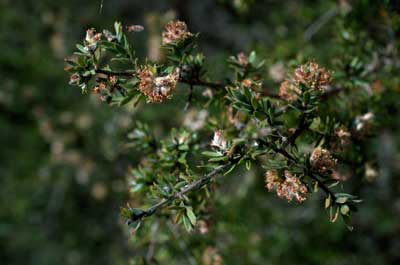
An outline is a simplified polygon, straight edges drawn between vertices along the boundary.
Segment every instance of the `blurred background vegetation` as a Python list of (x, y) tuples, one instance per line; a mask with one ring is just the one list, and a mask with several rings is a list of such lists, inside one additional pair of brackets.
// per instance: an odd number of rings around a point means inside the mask
[[(79, 90), (68, 86), (68, 75), (63, 71), (65, 58), (83, 38), (86, 28), (112, 28), (114, 21), (145, 26), (146, 32), (135, 35), (134, 46), (140, 57), (159, 58), (157, 49), (163, 24), (174, 17), (186, 21), (191, 32), (200, 32), (200, 47), (209, 58), (209, 74), (217, 79), (226, 72), (225, 60), (229, 55), (254, 49), (267, 60), (266, 72), (271, 88), (277, 88), (287, 65), (294, 59), (312, 58), (331, 69), (356, 57), (366, 64), (385, 51), (391, 54), (392, 68), (381, 74), (378, 85), (391, 87), (385, 96), (387, 118), (377, 136), (368, 142), (375, 165), (364, 179), (350, 180), (351, 193), (360, 194), (364, 201), (354, 219), (355, 231), (349, 232), (342, 223), (330, 224), (318, 198), (300, 206), (280, 201), (264, 190), (262, 174), (239, 174), (225, 183), (213, 210), (213, 224), (208, 235), (194, 235), (173, 244), (160, 245), (159, 258), (167, 264), (217, 264), (203, 256), (217, 248), (225, 264), (400, 264), (400, 156), (399, 152), (400, 138), (398, 131), (400, 123), (398, 53), (399, 45), (400, 5), (398, 1), (264, 0), (171, 0), (167, 1), (93, 0), (80, 1), (26, 0), (0, 0), (0, 192), (0, 264), (30, 264), (34, 265), (73, 264), (135, 264), (134, 257), (144, 254), (119, 218), (119, 209), (127, 200), (129, 187), (125, 178), (129, 166), (135, 165), (140, 158), (126, 146), (126, 137), (137, 120), (147, 120), (159, 135), (167, 133), (166, 129), (178, 124), (185, 102), (185, 96), (163, 106), (116, 109), (101, 105), (97, 98), (81, 95)], [(336, 57), (347, 50), (348, 57)], [(351, 40), (346, 44), (341, 43), (342, 39)], [(171, 113), (176, 114), (177, 119), (171, 119)]]

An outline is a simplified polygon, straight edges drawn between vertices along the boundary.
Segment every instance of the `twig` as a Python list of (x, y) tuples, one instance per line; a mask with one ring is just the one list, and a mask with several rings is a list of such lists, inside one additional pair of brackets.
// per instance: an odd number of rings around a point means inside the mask
[(226, 85), (226, 84), (210, 82), (198, 80), (180, 80), (181, 83), (183, 83), (187, 84), (191, 86), (203, 86), (212, 88), (217, 89), (221, 89), (225, 87)]
[(315, 176), (313, 174), (309, 174), (309, 177), (318, 183), (318, 186), (322, 188), (321, 189), (327, 194), (330, 195), (333, 200), (336, 200), (336, 197), (334, 193), (330, 190), (329, 189), (324, 183)]
[(97, 69), (94, 71), (98, 74), (104, 74), (110, 76), (129, 76), (131, 77), (135, 75), (135, 73), (123, 71), (114, 71), (102, 69)]
[(145, 217), (148, 217), (154, 214), (158, 210), (170, 204), (173, 200), (182, 198), (186, 194), (193, 190), (198, 189), (202, 187), (211, 180), (231, 165), (231, 163), (227, 163), (227, 164), (219, 166), (209, 173), (205, 175), (201, 178), (191, 183), (178, 192), (165, 199), (162, 200), (152, 206), (148, 209), (139, 213), (130, 219), (134, 222), (140, 220)]
[[(211, 82), (199, 80), (179, 80), (179, 82), (189, 85), (191, 89), (195, 86), (200, 86), (207, 87), (215, 89), (221, 89), (225, 88), (228, 84), (221, 83)], [(114, 71), (102, 69), (97, 69), (95, 70), (97, 74), (104, 74), (110, 76), (126, 76), (131, 77), (135, 75), (136, 74), (132, 72), (118, 71)], [(277, 94), (272, 93), (264, 89), (263, 94), (268, 97), (276, 99), (281, 99), (281, 97)], [(192, 94), (191, 92), (190, 97)]]
[(283, 145), (283, 147), (286, 147), (288, 144), (293, 145), (294, 145), (296, 140), (304, 131), (308, 129), (310, 122), (306, 123), (306, 115), (304, 114), (302, 115), (301, 116), (301, 120), (300, 118), (299, 126), (291, 136), (290, 135), (288, 139)]

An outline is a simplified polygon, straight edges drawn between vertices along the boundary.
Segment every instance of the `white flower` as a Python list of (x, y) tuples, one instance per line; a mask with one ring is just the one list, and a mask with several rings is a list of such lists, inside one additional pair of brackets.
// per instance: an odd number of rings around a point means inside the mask
[(96, 33), (96, 30), (93, 28), (86, 30), (86, 38), (85, 36), (86, 48), (87, 50), (92, 51), (96, 50), (97, 46), (97, 42), (101, 40), (102, 34), (103, 33)]
[(223, 132), (220, 130), (219, 130), (214, 133), (213, 141), (212, 139), (211, 146), (212, 146), (224, 151), (225, 150), (227, 149), (227, 142), (223, 135)]
[(357, 116), (355, 122), (357, 132), (362, 130), (366, 127), (371, 124), (374, 119), (375, 115), (373, 114), (375, 113), (369, 112), (365, 114), (360, 116)]

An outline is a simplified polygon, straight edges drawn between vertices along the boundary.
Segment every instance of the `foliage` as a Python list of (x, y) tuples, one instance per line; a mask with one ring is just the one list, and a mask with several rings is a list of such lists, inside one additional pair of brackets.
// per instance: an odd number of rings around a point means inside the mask
[[(101, 34), (92, 29), (88, 30), (83, 45), (77, 45), (78, 51), (74, 60), (67, 60), (71, 75), (70, 84), (77, 85), (86, 93), (91, 86), (94, 93), (101, 94), (100, 99), (114, 105), (149, 103), (164, 103), (172, 98), (178, 86), (188, 90), (187, 103), (182, 112), (194, 113), (185, 127), (183, 122), (164, 139), (155, 139), (148, 126), (140, 123), (133, 133), (131, 145), (144, 151), (140, 167), (131, 171), (131, 191), (135, 204), (122, 209), (122, 214), (137, 233), (143, 243), (148, 244), (146, 234), (151, 234), (154, 229), (167, 229), (170, 222), (182, 224), (190, 232), (207, 224), (210, 218), (208, 210), (212, 204), (216, 178), (220, 175), (228, 175), (244, 165), (247, 171), (252, 171), (252, 165), (265, 168), (266, 189), (277, 193), (278, 197), (302, 202), (321, 189), (325, 193), (324, 206), (330, 213), (330, 219), (333, 223), (341, 216), (349, 229), (353, 229), (348, 220), (361, 201), (357, 196), (343, 192), (341, 183), (349, 177), (366, 174), (371, 159), (367, 157), (364, 143), (379, 129), (381, 117), (376, 109), (383, 108), (381, 81), (376, 77), (395, 69), (397, 62), (394, 50), (385, 55), (394, 61), (364, 63), (372, 57), (362, 49), (349, 54), (349, 50), (361, 48), (356, 38), (364, 38), (362, 33), (357, 35), (346, 25), (350, 4), (343, 2), (336, 12), (343, 12), (343, 19), (338, 25), (337, 43), (342, 45), (332, 61), (333, 73), (311, 60), (292, 62), (293, 72), (284, 79), (277, 94), (264, 86), (263, 68), (265, 63), (254, 50), (248, 55), (241, 53), (228, 59), (228, 64), (231, 71), (221, 82), (209, 81), (204, 55), (198, 52), (196, 43), (198, 35), (190, 32), (184, 22), (172, 21), (167, 24), (163, 33), (163, 45), (166, 61), (154, 62), (147, 59), (141, 64), (135, 55), (121, 24), (116, 21), (114, 34), (106, 30)], [(366, 43), (368, 52), (374, 50), (376, 58), (380, 58), (378, 44), (371, 40)], [(199, 125), (194, 127), (196, 116), (207, 110)], [(135, 32), (135, 28), (142, 30), (140, 25), (127, 26), (128, 32)], [(203, 93), (194, 95), (194, 89), (204, 89)], [(156, 213), (158, 217), (154, 220), (146, 220)], [(154, 256), (147, 256), (146, 260), (151, 261)], [(336, 103), (340, 108), (331, 105)]]
[[(0, 261), (6, 264), (79, 264), (126, 264), (129, 259), (136, 264), (399, 264), (399, 167), (399, 62), (398, 57), (399, 7), (396, 1), (296, 1), (257, 0), (113, 1), (18, 1), (2, 0), (0, 11), (0, 75), (3, 81), (0, 91), (1, 192), (0, 223)], [(331, 75), (331, 79), (322, 90), (305, 87), (296, 81), (296, 68), (309, 66), (312, 61)], [(159, 49), (163, 35), (170, 39), (174, 34), (162, 34), (162, 26), (176, 17), (189, 23), (182, 41)], [(79, 89), (71, 89), (62, 70), (63, 58), (73, 50), (81, 54), (68, 58), (74, 61), (83, 56), (84, 66), (72, 65), (71, 74), (80, 73)], [(76, 39), (85, 38), (83, 29), (108, 27), (94, 47), (95, 38), (80, 43), (82, 51), (75, 47)], [(314, 174), (337, 198), (323, 190), (305, 171), (316, 171), (314, 167), (322, 167)], [(300, 125), (304, 112), (305, 128), (292, 144), (287, 141)], [(127, 25), (140, 22), (144, 27), (119, 25), (120, 41), (111, 23), (116, 19)], [(127, 203), (122, 212), (129, 226), (118, 220), (119, 207)], [(352, 218), (345, 223), (355, 229), (350, 233), (342, 221), (349, 212)], [(102, 70), (120, 73), (111, 75), (96, 73), (95, 64)], [(179, 198), (171, 197), (187, 187), (191, 190)], [(295, 161), (282, 154), (275, 154), (283, 148)], [(302, 108), (303, 101), (307, 101), (307, 115)], [(99, 61), (91, 62), (92, 50)], [(81, 89), (92, 96), (81, 97)], [(336, 172), (323, 169), (334, 165)], [(252, 63), (242, 66), (252, 56)], [(106, 108), (101, 100), (113, 106)], [(153, 83), (159, 84), (155, 94)], [(284, 193), (294, 189), (298, 193)]]

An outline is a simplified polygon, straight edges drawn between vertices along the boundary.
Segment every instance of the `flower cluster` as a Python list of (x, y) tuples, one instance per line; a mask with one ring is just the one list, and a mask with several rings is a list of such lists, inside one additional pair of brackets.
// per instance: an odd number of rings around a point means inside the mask
[(96, 30), (93, 28), (91, 28), (86, 31), (85, 44), (86, 48), (90, 51), (92, 52), (96, 50), (97, 46), (97, 43), (101, 40), (102, 34), (103, 33), (96, 33)]
[(288, 101), (294, 101), (298, 99), (298, 94), (301, 93), (300, 89), (294, 84), (287, 80), (286, 80), (281, 83), (279, 91), (279, 96), (284, 99)]
[(138, 75), (140, 80), (139, 86), (139, 90), (147, 97), (148, 101), (153, 103), (157, 102), (159, 103), (171, 98), (172, 94), (176, 87), (177, 83), (179, 79), (179, 67), (172, 73), (165, 76), (156, 76), (155, 70), (149, 67), (146, 67), (140, 71)]
[(313, 151), (310, 157), (310, 163), (312, 167), (316, 170), (321, 173), (325, 173), (329, 171), (331, 171), (336, 168), (337, 160), (332, 157), (331, 153), (327, 150), (320, 147), (316, 147)]
[(287, 79), (281, 83), (279, 90), (279, 96), (283, 99), (292, 102), (297, 100), (302, 91), (299, 85), (302, 84), (314, 90), (321, 91), (325, 89), (331, 80), (331, 73), (324, 68), (319, 66), (316, 62), (309, 62), (302, 65), (297, 68), (294, 73), (294, 77)]
[(330, 83), (331, 79), (331, 73), (324, 68), (319, 66), (317, 63), (313, 62), (309, 62), (303, 65), (302, 65), (295, 70), (294, 78), (297, 83), (301, 83), (310, 87), (314, 89), (321, 90), (325, 89), (328, 84)]
[(267, 187), (268, 191), (272, 191), (275, 187), (278, 187), (281, 183), (280, 179), (276, 170), (268, 170), (265, 175), (266, 189)]
[(306, 185), (301, 182), (298, 177), (286, 170), (284, 173), (284, 179), (283, 181), (279, 178), (277, 170), (268, 170), (265, 175), (266, 187), (269, 191), (276, 190), (277, 196), (282, 199), (286, 199), (290, 202), (295, 198), (299, 202), (304, 202), (307, 198), (306, 196), (308, 192)]
[(165, 31), (162, 34), (162, 41), (163, 45), (175, 43), (183, 40), (189, 37), (193, 36), (194, 35), (190, 32), (188, 30), (186, 23), (181, 21), (172, 21), (168, 23), (167, 23), (165, 27)]

